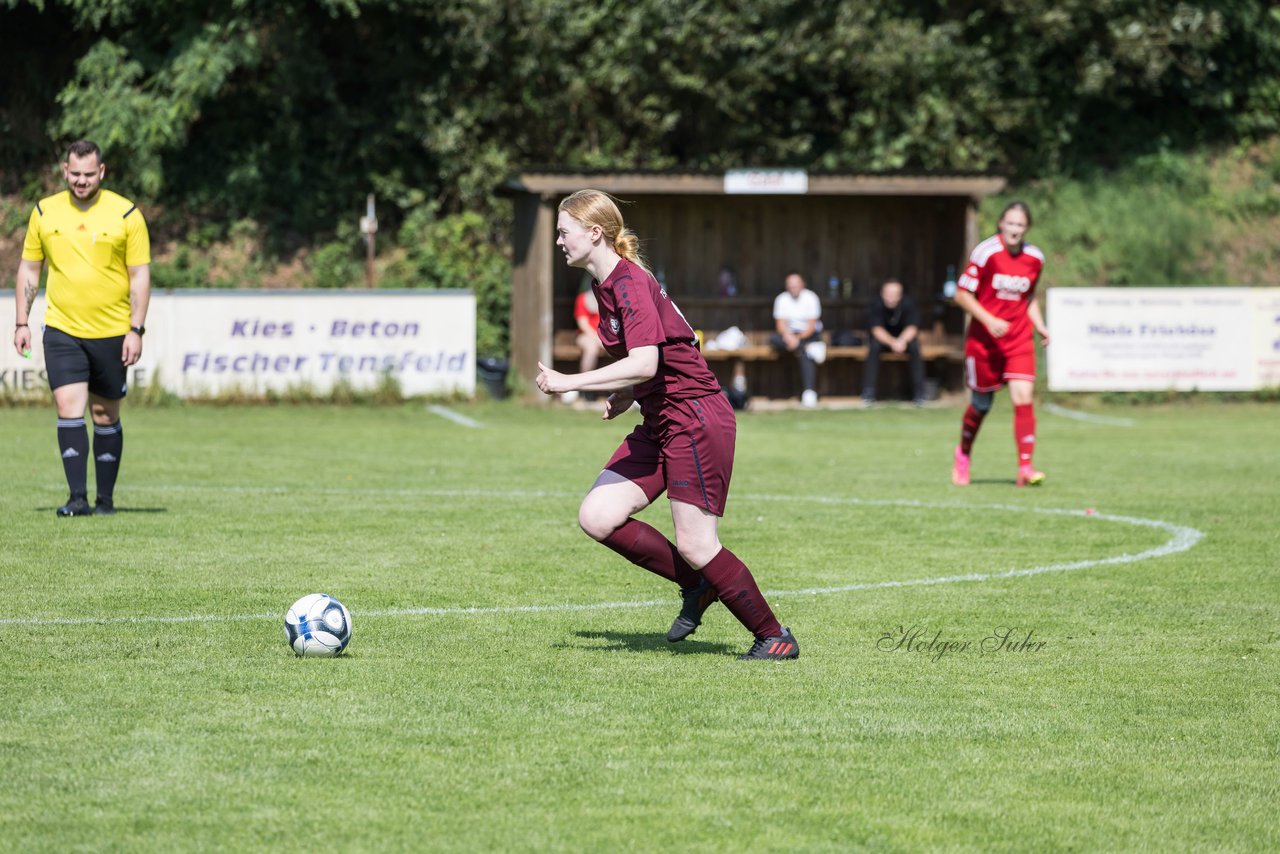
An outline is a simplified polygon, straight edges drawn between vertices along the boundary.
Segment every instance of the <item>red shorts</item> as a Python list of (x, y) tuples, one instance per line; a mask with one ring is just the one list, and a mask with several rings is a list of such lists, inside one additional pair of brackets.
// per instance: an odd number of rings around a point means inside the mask
[(723, 516), (732, 472), (736, 435), (736, 422), (732, 407), (723, 393), (718, 393), (695, 399), (666, 402), (659, 414), (638, 425), (613, 454), (605, 468), (637, 484), (652, 503), (666, 490), (669, 498), (701, 507), (717, 516)]
[(1011, 380), (1023, 380), (1034, 383), (1036, 376), (1036, 361), (1033, 338), (1028, 336), (1024, 340), (1003, 344), (999, 342), (989, 343), (974, 337), (967, 338), (965, 346), (965, 373), (967, 386), (976, 392), (989, 392), (998, 390)]

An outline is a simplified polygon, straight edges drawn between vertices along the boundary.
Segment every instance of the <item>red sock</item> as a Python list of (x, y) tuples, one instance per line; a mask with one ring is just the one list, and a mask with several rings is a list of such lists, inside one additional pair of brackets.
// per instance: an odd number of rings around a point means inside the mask
[(961, 452), (966, 456), (970, 455), (972, 446), (984, 418), (985, 414), (970, 404), (964, 412), (960, 445)]
[(1036, 423), (1033, 404), (1014, 405), (1014, 423), (1015, 439), (1018, 451), (1019, 465), (1031, 465), (1032, 457), (1034, 451)]
[(712, 584), (720, 600), (735, 618), (758, 638), (775, 637), (782, 635), (782, 628), (759, 589), (749, 569), (730, 550), (722, 548), (700, 572)]
[(601, 542), (631, 562), (679, 585), (682, 590), (690, 590), (699, 586), (701, 578), (680, 555), (675, 546), (661, 532), (644, 522), (630, 518)]

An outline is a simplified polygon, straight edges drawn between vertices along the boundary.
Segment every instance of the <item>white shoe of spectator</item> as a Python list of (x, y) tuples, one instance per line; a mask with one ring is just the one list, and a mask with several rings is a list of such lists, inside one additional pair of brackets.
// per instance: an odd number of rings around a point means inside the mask
[(560, 397), (561, 401), (566, 404), (572, 404), (576, 402), (579, 396), (579, 392), (575, 391), (569, 391), (564, 393)]
[(805, 351), (809, 358), (816, 364), (824, 364), (827, 353), (827, 346), (825, 342), (821, 341), (813, 341), (805, 345)]
[(808, 389), (803, 392), (801, 396), (801, 405), (809, 409), (817, 406), (817, 395), (815, 391), (811, 389)]

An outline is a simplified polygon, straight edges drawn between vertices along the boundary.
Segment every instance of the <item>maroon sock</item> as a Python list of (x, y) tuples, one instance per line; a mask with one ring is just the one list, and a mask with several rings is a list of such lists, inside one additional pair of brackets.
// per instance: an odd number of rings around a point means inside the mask
[(775, 637), (782, 635), (782, 628), (762, 594), (752, 574), (742, 561), (727, 549), (723, 548), (711, 561), (702, 568), (701, 573), (714, 587), (720, 600), (733, 615), (758, 638)]
[(644, 522), (631, 518), (600, 542), (631, 562), (679, 585), (682, 590), (690, 590), (699, 586), (701, 578), (680, 555), (675, 546), (661, 532)]
[(965, 456), (970, 455), (972, 446), (985, 415), (970, 404), (963, 415), (960, 449)]

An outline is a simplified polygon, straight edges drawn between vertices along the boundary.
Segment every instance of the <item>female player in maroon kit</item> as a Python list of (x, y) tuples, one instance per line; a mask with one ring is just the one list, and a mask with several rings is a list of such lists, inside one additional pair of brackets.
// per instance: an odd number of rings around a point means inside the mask
[[(800, 654), (794, 635), (778, 622), (747, 567), (719, 542), (717, 528), (724, 511), (732, 470), (736, 431), (734, 412), (701, 354), (692, 328), (639, 258), (637, 236), (624, 226), (622, 215), (611, 197), (598, 190), (579, 190), (559, 205), (557, 242), (570, 265), (589, 271), (600, 314), (598, 332), (603, 347), (615, 361), (600, 368), (575, 374), (561, 374), (539, 363), (536, 384), (546, 394), (586, 391), (609, 392), (602, 418), (613, 419), (638, 402), (644, 419), (615, 451), (579, 507), (579, 523), (585, 533), (639, 566), (680, 585), (684, 605), (667, 634), (668, 641), (679, 642), (697, 630), (705, 610), (718, 599), (757, 639), (743, 659), (794, 659)], [(670, 500), (676, 544), (634, 516), (666, 491)]]
[(1042, 345), (1047, 345), (1050, 337), (1035, 297), (1035, 288), (1045, 260), (1040, 248), (1023, 241), (1031, 225), (1031, 215), (1026, 203), (1013, 202), (1004, 209), (998, 223), (998, 232), (974, 247), (966, 269), (959, 279), (956, 301), (971, 317), (965, 344), (966, 381), (971, 391), (971, 401), (963, 417), (961, 440), (954, 454), (952, 481), (957, 485), (969, 485), (970, 451), (979, 429), (993, 402), (994, 393), (1007, 383), (1014, 408), (1014, 429), (1018, 455), (1017, 486), (1040, 485), (1046, 476), (1032, 466), (1036, 426), (1033, 405), (1033, 392), (1036, 370), (1033, 330), (1041, 336)]

